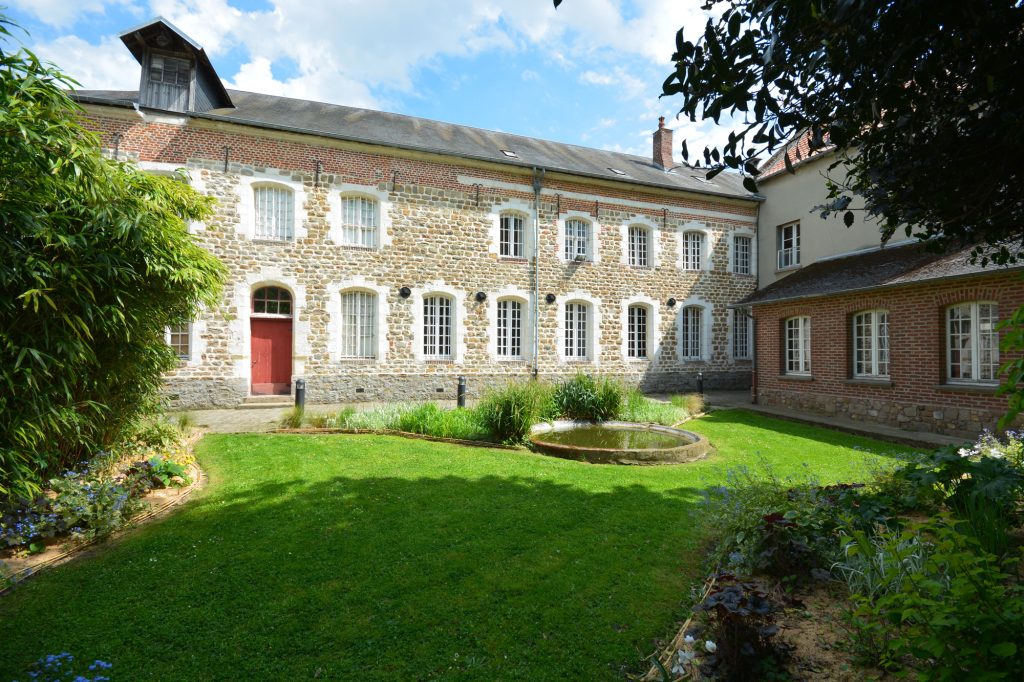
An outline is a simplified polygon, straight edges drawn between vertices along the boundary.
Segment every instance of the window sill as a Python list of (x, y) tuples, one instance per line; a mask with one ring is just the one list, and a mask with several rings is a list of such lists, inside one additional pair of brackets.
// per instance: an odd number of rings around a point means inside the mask
[(523, 357), (505, 357), (497, 356), (494, 361), (504, 364), (519, 364), (524, 365), (528, 363), (527, 358)]
[(743, 278), (756, 279), (756, 273), (744, 273), (732, 272), (731, 274), (735, 275), (735, 276)]
[(998, 388), (998, 384), (985, 384), (979, 383), (975, 384), (963, 383), (946, 383), (937, 385), (935, 389), (939, 391), (959, 393), (994, 395)]
[(799, 265), (790, 266), (783, 268), (776, 268), (774, 271), (775, 274), (790, 272), (798, 270), (803, 266)]
[(813, 376), (809, 374), (779, 374), (778, 379), (786, 381), (809, 382), (814, 380)]
[(632, 364), (645, 365), (650, 363), (651, 359), (648, 357), (625, 357), (625, 362)]
[(253, 244), (278, 245), (289, 245), (295, 243), (295, 239), (284, 239), (262, 238), (254, 238), (249, 239)]
[(524, 257), (510, 256), (503, 256), (499, 255), (498, 258), (499, 262), (518, 264), (527, 264), (530, 262), (528, 258)]
[(432, 365), (455, 365), (454, 359), (450, 358), (424, 358), (424, 363)]
[(380, 250), (380, 246), (376, 245), (366, 245), (350, 243), (340, 242), (336, 242), (335, 245), (349, 249), (364, 251), (376, 251)]
[(372, 357), (339, 357), (339, 362), (346, 364), (368, 365), (372, 365), (378, 362), (376, 358)]
[(855, 377), (844, 380), (844, 383), (848, 385), (857, 385), (891, 388), (895, 385), (890, 379), (884, 378)]
[(576, 365), (580, 365), (591, 364), (592, 360), (588, 358), (567, 358), (563, 361), (567, 364)]

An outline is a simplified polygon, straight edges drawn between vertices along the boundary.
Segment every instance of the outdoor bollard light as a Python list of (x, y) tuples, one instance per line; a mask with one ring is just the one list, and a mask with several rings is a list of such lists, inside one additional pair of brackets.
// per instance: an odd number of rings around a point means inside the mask
[(295, 387), (295, 405), (299, 410), (304, 409), (305, 399), (305, 380), (300, 378), (296, 380)]
[(698, 392), (699, 394), (703, 395), (704, 391), (704, 381), (703, 372), (698, 372), (697, 382)]
[(458, 376), (457, 395), (457, 406), (463, 409), (466, 405), (466, 376)]

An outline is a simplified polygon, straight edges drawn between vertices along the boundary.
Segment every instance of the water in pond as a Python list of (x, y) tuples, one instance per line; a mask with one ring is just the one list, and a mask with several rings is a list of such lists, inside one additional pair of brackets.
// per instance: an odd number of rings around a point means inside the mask
[(656, 431), (641, 427), (633, 428), (614, 428), (602, 426), (584, 426), (562, 431), (555, 431), (539, 434), (535, 439), (541, 442), (585, 448), (616, 449), (629, 450), (650, 449), (654, 450), (681, 447), (694, 441), (684, 436)]

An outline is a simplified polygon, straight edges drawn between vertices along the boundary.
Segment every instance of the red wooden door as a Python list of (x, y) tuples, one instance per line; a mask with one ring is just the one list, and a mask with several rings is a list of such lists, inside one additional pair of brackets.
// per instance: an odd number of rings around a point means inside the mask
[(292, 319), (257, 318), (251, 318), (252, 395), (271, 394), (290, 394), (290, 386), (292, 367)]

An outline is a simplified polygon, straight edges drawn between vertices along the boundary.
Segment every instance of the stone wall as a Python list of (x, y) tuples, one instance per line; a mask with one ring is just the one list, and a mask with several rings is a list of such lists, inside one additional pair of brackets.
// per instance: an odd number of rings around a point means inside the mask
[[(180, 117), (143, 118), (133, 112), (97, 106), (88, 108), (92, 125), (109, 141), (120, 132), (119, 150), (149, 168), (187, 167), (194, 186), (217, 200), (214, 216), (192, 229), (198, 241), (228, 265), (230, 273), (222, 303), (194, 323), (193, 356), (168, 377), (168, 395), (177, 407), (236, 405), (247, 397), (250, 374), (249, 317), (252, 291), (263, 285), (283, 286), (294, 295), (293, 375), (306, 378), (309, 402), (452, 397), (457, 375), (467, 375), (472, 390), (534, 375), (554, 379), (583, 370), (614, 376), (653, 391), (687, 390), (695, 386), (698, 371), (705, 374), (705, 387), (749, 387), (751, 361), (730, 358), (728, 305), (752, 292), (757, 276), (729, 273), (729, 234), (755, 229), (756, 203), (608, 181), (593, 181), (549, 172), (540, 200), (537, 280), (533, 260), (498, 257), (495, 228), (498, 212), (509, 207), (528, 213), (527, 232), (532, 232), (533, 196), (529, 169), (466, 161)], [(377, 295), (380, 349), (375, 359), (344, 359), (338, 351), (339, 292), (351, 286)], [(283, 243), (252, 239), (252, 210), (244, 201), (255, 179), (289, 186), (300, 199), (295, 239)], [(447, 293), (455, 298), (456, 352), (452, 361), (424, 360), (419, 352), (416, 315), (424, 294)], [(338, 197), (349, 190), (381, 198), (386, 235), (377, 249), (336, 243)], [(526, 334), (527, 358), (499, 361), (493, 349), (493, 301), (505, 294), (521, 297), (539, 336), (539, 353), (534, 359), (532, 338)], [(560, 320), (567, 300), (591, 300), (600, 319), (592, 356), (587, 362), (567, 361), (561, 354)], [(688, 302), (706, 305), (711, 326), (702, 360), (682, 359), (677, 352), (678, 313)], [(624, 353), (624, 308), (630, 300), (650, 305), (655, 342), (648, 360), (629, 360)], [(594, 221), (597, 247), (594, 262), (572, 263), (563, 261), (560, 227), (573, 214)], [(624, 264), (626, 225), (639, 222), (651, 228), (658, 262), (645, 269)], [(681, 261), (681, 234), (688, 230), (703, 230), (711, 255), (705, 270), (684, 272)], [(409, 298), (399, 296), (401, 286), (412, 289)], [(484, 292), (488, 299), (478, 303), (475, 292)]]
[[(1024, 301), (1024, 290), (1019, 273), (1003, 272), (855, 293), (754, 306), (758, 360), (756, 395), (759, 403), (846, 417), (859, 421), (880, 423), (915, 431), (931, 431), (973, 439), (983, 428), (993, 429), (1008, 405), (1006, 397), (996, 395), (996, 386), (950, 383), (946, 376), (945, 310), (951, 305), (973, 301), (997, 302), (1001, 319), (1007, 319)], [(863, 310), (888, 310), (890, 376), (885, 380), (856, 379), (852, 372), (852, 315)], [(811, 317), (811, 376), (786, 376), (782, 363), (782, 322), (797, 315)], [(1018, 356), (1003, 354), (1003, 362)]]

